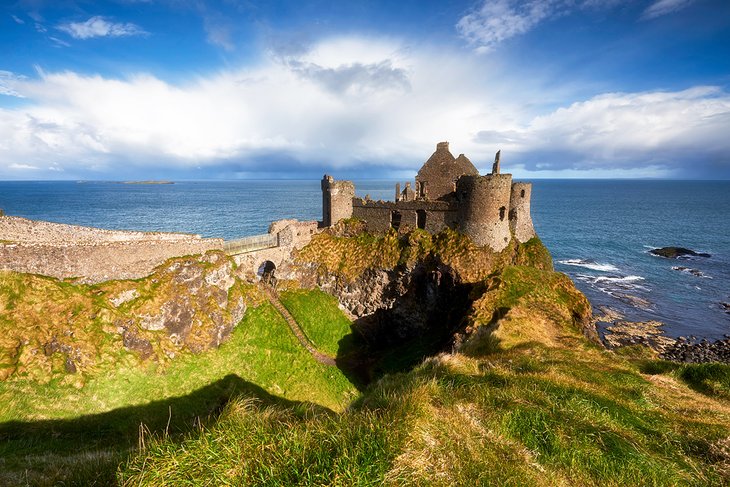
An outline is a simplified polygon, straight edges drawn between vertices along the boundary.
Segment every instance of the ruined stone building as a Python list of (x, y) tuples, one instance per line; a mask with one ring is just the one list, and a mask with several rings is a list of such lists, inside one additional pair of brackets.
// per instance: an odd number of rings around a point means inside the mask
[(402, 190), (399, 182), (395, 187), (395, 201), (374, 201), (367, 198), (355, 197), (355, 187), (351, 181), (337, 181), (326, 174), (322, 181), (323, 205), (323, 226), (330, 226), (345, 218), (355, 217), (365, 222), (369, 232), (386, 232), (390, 227), (402, 233), (418, 227), (434, 234), (447, 227), (457, 230), (467, 235), (477, 244), (499, 251), (506, 247), (512, 236), (522, 243), (535, 236), (530, 211), (531, 183), (512, 182), (512, 174), (500, 174), (500, 152), (497, 153), (491, 174), (480, 176), (476, 168), (464, 154), (454, 157), (450, 151), (448, 142), (439, 142), (435, 151), (417, 173), (414, 187), (408, 182)]

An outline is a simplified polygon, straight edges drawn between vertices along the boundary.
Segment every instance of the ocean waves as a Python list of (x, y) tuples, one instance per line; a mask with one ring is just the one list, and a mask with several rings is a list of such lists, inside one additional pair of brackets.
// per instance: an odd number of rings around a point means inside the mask
[(593, 260), (575, 259), (567, 259), (558, 261), (560, 263), (565, 265), (576, 266), (585, 268), (597, 271), (606, 272), (614, 272), (620, 270), (612, 264), (607, 264), (599, 263)]

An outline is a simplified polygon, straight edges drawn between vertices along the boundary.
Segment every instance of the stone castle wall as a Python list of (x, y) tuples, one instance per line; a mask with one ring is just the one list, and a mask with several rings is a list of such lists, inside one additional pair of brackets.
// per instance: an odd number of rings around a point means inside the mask
[(500, 251), (507, 246), (511, 238), (508, 215), (511, 194), (512, 178), (510, 174), (491, 174), (484, 176), (465, 176), (459, 179), (456, 192), (459, 203), (459, 231), (470, 237), (477, 245), (490, 247), (496, 251)]
[(204, 239), (195, 235), (182, 234), (115, 231), (38, 221), (33, 221), (22, 218), (3, 216), (0, 220), (0, 270), (7, 270), (45, 275), (61, 279), (76, 278), (83, 283), (95, 283), (113, 279), (131, 279), (143, 277), (151, 273), (153, 269), (171, 257), (204, 253), (209, 250), (222, 249), (223, 239)]
[(532, 183), (516, 182), (512, 184), (510, 203), (509, 221), (511, 230), (517, 240), (523, 243), (531, 239), (536, 235), (531, 217), (531, 210), (530, 206)]
[(349, 218), (352, 216), (352, 206), (355, 193), (354, 184), (350, 181), (336, 181), (331, 176), (325, 175), (321, 183), (323, 199), (322, 207), (323, 209), (323, 225), (326, 227), (333, 225), (342, 219)]
[[(353, 217), (366, 221), (369, 232), (384, 232), (393, 226), (393, 212), (397, 212), (400, 216), (400, 224), (398, 228), (399, 232), (406, 232), (420, 227), (431, 233), (436, 233), (446, 227), (456, 228), (457, 222), (457, 208), (454, 203), (442, 201), (424, 201), (420, 200), (395, 202), (366, 200), (357, 197), (353, 201)], [(421, 215), (419, 220), (419, 211)]]

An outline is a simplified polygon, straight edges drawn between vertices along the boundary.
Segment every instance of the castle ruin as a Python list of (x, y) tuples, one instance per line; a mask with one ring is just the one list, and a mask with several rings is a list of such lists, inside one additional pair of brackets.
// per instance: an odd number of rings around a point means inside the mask
[(394, 201), (378, 201), (356, 197), (354, 184), (350, 181), (336, 181), (333, 177), (325, 175), (322, 181), (323, 207), (323, 226), (328, 227), (345, 218), (355, 217), (365, 222), (369, 232), (385, 232), (392, 228), (399, 232), (406, 232), (418, 228), (434, 233), (446, 228), (454, 229), (470, 237), (477, 245), (490, 247), (493, 251), (500, 251), (506, 247), (513, 236), (520, 242), (525, 242), (535, 236), (530, 210), (531, 183), (513, 182), (511, 174), (501, 174), (500, 169), (501, 152), (497, 152), (491, 174), (481, 176), (476, 168), (464, 154), (454, 157), (450, 151), (448, 142), (439, 142), (435, 151), (418, 172), (415, 179), (415, 190), (408, 181), (402, 191), (400, 183), (396, 184)]

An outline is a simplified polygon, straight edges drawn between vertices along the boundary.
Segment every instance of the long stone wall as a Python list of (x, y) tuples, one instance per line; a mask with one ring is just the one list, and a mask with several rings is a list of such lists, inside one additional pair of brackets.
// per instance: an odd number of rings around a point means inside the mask
[(84, 283), (94, 283), (112, 279), (141, 278), (151, 273), (153, 269), (171, 257), (204, 253), (209, 250), (222, 249), (223, 239), (204, 239), (196, 235), (154, 232), (116, 231), (30, 220), (2, 215), (0, 219), (0, 270), (8, 270), (52, 276), (60, 279), (75, 278)]
[[(447, 227), (456, 228), (458, 221), (458, 208), (454, 203), (443, 201), (424, 201), (420, 200), (395, 202), (378, 200), (378, 201), (367, 200), (360, 198), (353, 198), (353, 217), (366, 221), (368, 230), (372, 232), (384, 232), (392, 227), (393, 212), (398, 212), (400, 218), (399, 231), (406, 231), (418, 228), (420, 222), (424, 229), (434, 234)], [(419, 221), (419, 212), (422, 212), (421, 216)]]

